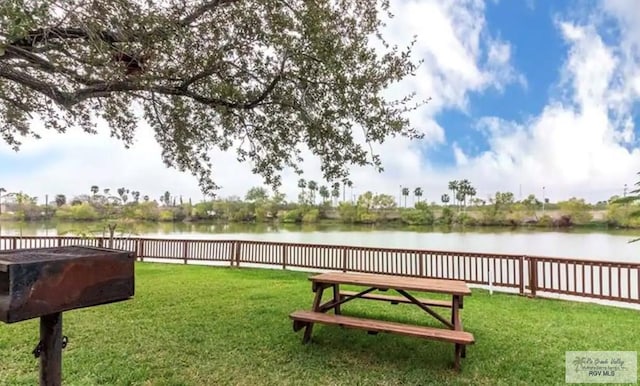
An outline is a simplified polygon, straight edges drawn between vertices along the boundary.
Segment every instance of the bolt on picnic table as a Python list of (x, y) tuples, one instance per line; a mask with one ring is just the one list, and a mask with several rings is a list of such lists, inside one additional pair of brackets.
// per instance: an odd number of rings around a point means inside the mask
[[(382, 332), (393, 333), (455, 344), (454, 368), (460, 371), (460, 358), (466, 357), (466, 346), (475, 342), (473, 334), (463, 331), (459, 310), (463, 308), (463, 298), (472, 294), (465, 281), (454, 280), (432, 279), (373, 274), (331, 272), (313, 276), (308, 279), (312, 282), (312, 289), (315, 295), (311, 311), (303, 310), (292, 312), (289, 317), (293, 320), (293, 328), (296, 332), (304, 328), (303, 344), (310, 341), (314, 322), (364, 330), (371, 334)], [(395, 304), (403, 303), (415, 305), (439, 321), (447, 328), (437, 328), (365, 318), (358, 318), (342, 315), (341, 305), (355, 299), (385, 301)], [(451, 301), (416, 298), (407, 291), (430, 292), (451, 295)], [(430, 307), (451, 308), (451, 317), (448, 321)], [(340, 284), (369, 287), (359, 292), (340, 290)], [(333, 298), (322, 304), (323, 291), (329, 287), (333, 288)], [(376, 290), (384, 292), (390, 290), (398, 292), (401, 296), (374, 294)], [(334, 314), (327, 314), (332, 309)]]
[(126, 251), (99, 248), (70, 246), (64, 247), (0, 251), (0, 321), (12, 323), (40, 317), (40, 340), (33, 352), (34, 357), (40, 358), (40, 385), (53, 386), (62, 385), (62, 350), (67, 344), (67, 338), (62, 336), (62, 313), (69, 310), (105, 304), (130, 299), (134, 294), (134, 271), (135, 253)]

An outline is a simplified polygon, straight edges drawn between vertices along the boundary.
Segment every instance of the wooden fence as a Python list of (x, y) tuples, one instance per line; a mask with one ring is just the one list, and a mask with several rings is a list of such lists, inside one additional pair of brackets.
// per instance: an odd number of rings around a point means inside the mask
[(135, 238), (89, 238), (53, 236), (49, 237), (33, 236), (24, 237), (12, 236), (0, 236), (0, 250), (82, 245), (122, 249), (135, 252), (139, 259), (147, 258), (181, 260), (185, 263), (195, 261), (225, 262), (232, 266), (251, 264), (308, 269), (379, 273), (420, 277), (464, 280), (472, 284), (489, 285), (499, 288), (510, 288), (524, 295), (535, 296), (539, 293), (552, 293), (640, 304), (640, 263), (632, 263), (555, 258), (535, 256), (366, 247), (257, 241), (221, 240), (186, 240)]

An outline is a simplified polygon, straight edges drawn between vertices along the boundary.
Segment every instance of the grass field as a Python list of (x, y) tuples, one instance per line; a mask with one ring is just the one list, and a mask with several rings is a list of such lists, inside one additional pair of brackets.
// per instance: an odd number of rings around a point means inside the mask
[[(476, 344), (469, 347), (459, 374), (452, 371), (453, 345), (388, 334), (369, 335), (362, 331), (319, 325), (315, 327), (312, 344), (301, 346), (301, 333), (294, 333), (288, 314), (294, 310), (311, 308), (312, 294), (306, 273), (272, 270), (222, 268), (145, 263), (138, 263), (136, 270), (136, 297), (130, 301), (69, 312), (64, 314), (64, 334), (70, 338), (64, 353), (63, 376), (65, 385), (393, 385), (466, 384), (476, 385), (563, 384), (565, 350), (640, 350), (639, 312), (589, 304), (527, 298), (503, 294), (491, 294), (474, 288), (472, 296), (466, 299), (462, 316), (465, 329), (475, 334)], [(0, 325), (0, 385), (37, 385), (38, 361), (30, 354), (38, 341), (38, 321)], [(355, 301), (343, 306), (344, 315), (378, 315), (386, 319), (436, 325), (434, 320), (415, 307), (367, 301)]]

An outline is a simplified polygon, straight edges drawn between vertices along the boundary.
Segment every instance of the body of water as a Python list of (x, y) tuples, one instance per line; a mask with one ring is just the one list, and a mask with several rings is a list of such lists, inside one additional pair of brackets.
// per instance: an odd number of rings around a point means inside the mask
[[(367, 226), (331, 225), (324, 224), (318, 225), (214, 224), (133, 223), (119, 229), (117, 236), (134, 236), (158, 238), (258, 240), (317, 244), (328, 244), (473, 252), (500, 253), (631, 262), (640, 262), (640, 243), (628, 243), (640, 233), (636, 231), (573, 230), (567, 231), (552, 231), (536, 229), (515, 229), (478, 228), (463, 230), (452, 230), (433, 228), (384, 228)], [(0, 235), (46, 236), (84, 234), (91, 233), (99, 235), (104, 227), (99, 223), (68, 223), (46, 224), (29, 223), (25, 224), (0, 222)]]

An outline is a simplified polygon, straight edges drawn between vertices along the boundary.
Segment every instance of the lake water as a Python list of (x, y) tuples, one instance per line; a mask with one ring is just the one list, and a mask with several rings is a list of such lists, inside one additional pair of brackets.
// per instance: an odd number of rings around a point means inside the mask
[[(219, 224), (177, 224), (137, 223), (129, 225), (116, 235), (182, 239), (214, 239), (259, 240), (303, 243), (365, 246), (474, 252), (501, 253), (615, 261), (640, 262), (640, 242), (631, 244), (627, 242), (640, 235), (640, 231), (606, 231), (602, 230), (578, 231), (551, 231), (535, 229), (520, 229), (516, 230), (489, 228), (468, 229), (463, 231), (432, 228), (385, 228), (366, 226), (330, 225), (311, 225)], [(68, 235), (98, 231), (104, 227), (97, 223), (21, 224), (0, 222), (0, 235)]]

